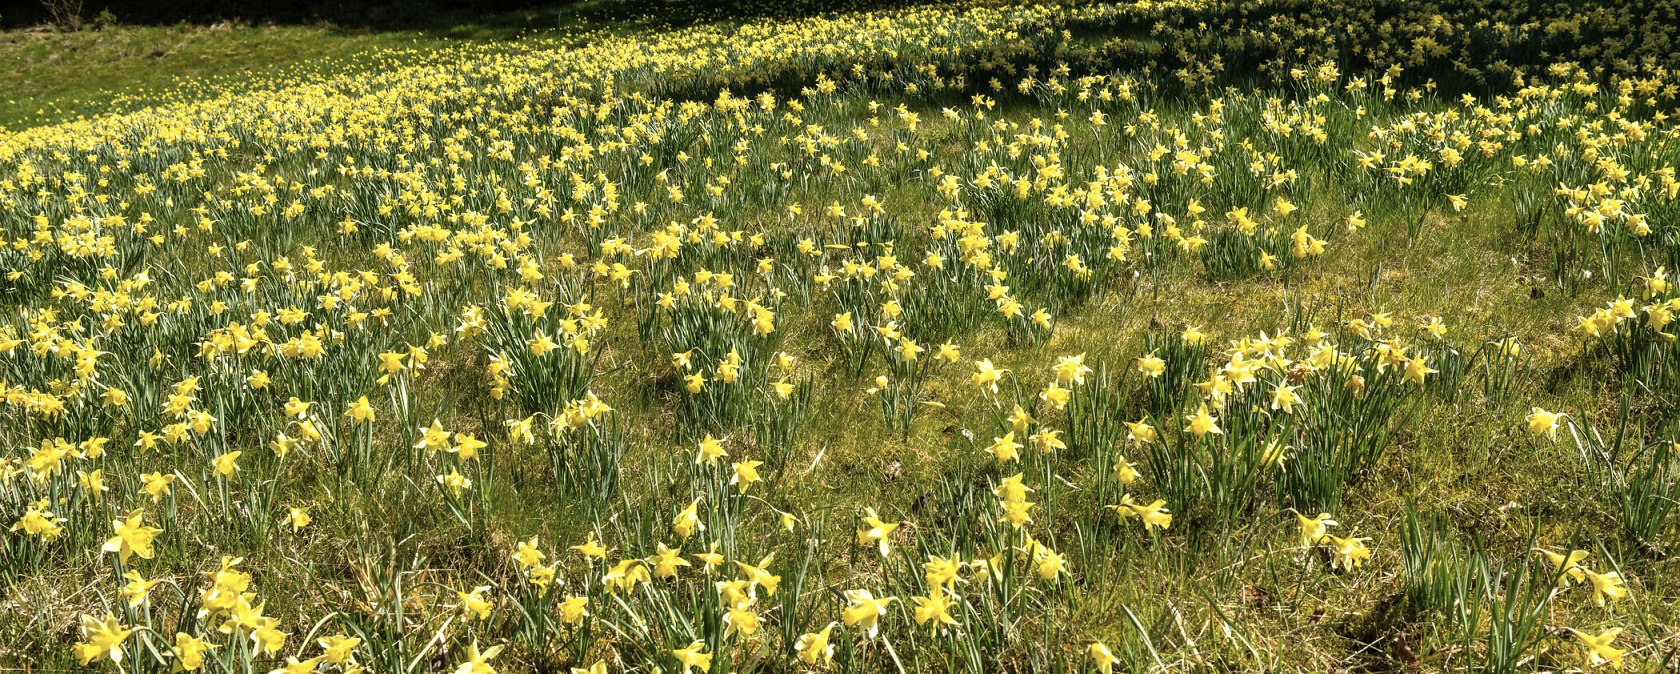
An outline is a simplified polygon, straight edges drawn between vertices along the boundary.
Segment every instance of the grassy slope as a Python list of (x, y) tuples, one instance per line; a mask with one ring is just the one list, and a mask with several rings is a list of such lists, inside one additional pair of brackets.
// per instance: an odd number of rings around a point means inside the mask
[(142, 106), (153, 102), (197, 97), (286, 78), (380, 66), (383, 60), (401, 57), (412, 64), (414, 52), (427, 52), (453, 44), (491, 42), (527, 35), (561, 36), (580, 30), (611, 27), (599, 19), (611, 11), (610, 4), (598, 0), (559, 7), (470, 16), (434, 16), (384, 29), (340, 26), (328, 23), (289, 25), (229, 23), (161, 25), (121, 25), (66, 33), (47, 27), (0, 31), (0, 128), (16, 129)]
[[(605, 33), (623, 33), (660, 27), (737, 20), (741, 17), (794, 15), (803, 10), (768, 0), (719, 0), (673, 3), (662, 0), (576, 0), (547, 7), (490, 14), (434, 13), (426, 16), (395, 18), (381, 27), (342, 26), (327, 22), (291, 25), (228, 23), (162, 25), (120, 25), (65, 33), (46, 26), (0, 31), (0, 129), (17, 129), (134, 108), (161, 101), (176, 101), (285, 78), (380, 67), (379, 61), (403, 57), (407, 65), (414, 62), (413, 52), (427, 52), (462, 43), (485, 43), (522, 37), (564, 40)], [(847, 0), (859, 6), (896, 4)]]
[[(998, 365), (1021, 371), (1041, 370), (1059, 354), (1088, 352), (1092, 362), (1124, 363), (1138, 352), (1151, 321), (1208, 325), (1222, 338), (1275, 330), (1285, 322), (1291, 298), (1310, 297), (1348, 312), (1387, 310), (1404, 317), (1443, 313), (1455, 327), (1487, 338), (1495, 331), (1514, 335), (1535, 350), (1534, 369), (1505, 404), (1491, 407), (1473, 398), (1427, 408), (1385, 460), (1381, 473), (1350, 497), (1344, 523), (1382, 541), (1396, 541), (1402, 502), (1412, 495), (1429, 495), (1437, 508), (1461, 514), (1491, 538), (1521, 542), (1529, 522), (1521, 510), (1584, 514), (1603, 531), (1614, 526), (1572, 498), (1592, 489), (1575, 465), (1562, 444), (1546, 447), (1514, 434), (1527, 400), (1540, 394), (1569, 318), (1600, 297), (1532, 296), (1525, 244), (1511, 234), (1502, 203), (1488, 198), (1462, 215), (1433, 219), (1419, 247), (1407, 249), (1402, 232), (1374, 230), (1338, 240), (1335, 250), (1289, 288), (1271, 281), (1213, 284), (1189, 272), (1168, 276), (1158, 296), (1104, 294), (1064, 320), (1049, 345), (1012, 351)], [(230, 87), (258, 81), (291, 66), (340, 67), (368, 49), (428, 48), (443, 41), (425, 32), (357, 33), (320, 26), (131, 27), (69, 35), (9, 32), (0, 38), (0, 61), (12, 70), (0, 95), (0, 127), (63, 119), (128, 104), (133, 93), (184, 87), (182, 78), (211, 77)], [(827, 384), (809, 446), (823, 448), (824, 469), (784, 486), (787, 500), (832, 504), (879, 503), (896, 512), (912, 512), (919, 488), (954, 466), (942, 465), (962, 442), (950, 427), (977, 416), (959, 407), (922, 416), (908, 439), (891, 438), (875, 421), (874, 400), (860, 392), (865, 383), (841, 379)], [(1387, 660), (1387, 654), (1362, 653), (1361, 637), (1375, 614), (1368, 608), (1392, 592), (1392, 579), (1368, 574), (1341, 587), (1293, 587), (1245, 577), (1241, 597), (1261, 597), (1232, 608), (1260, 650), (1286, 658), (1290, 666), (1315, 670), (1347, 668), (1349, 660)], [(493, 529), (527, 532), (542, 528), (545, 539), (572, 540), (578, 528), (545, 524), (515, 503), (507, 503)], [(1589, 378), (1574, 378), (1542, 394), (1557, 408), (1590, 409), (1605, 396)], [(306, 572), (309, 559), (337, 561), (354, 553), (339, 536), (324, 536), (283, 556)], [(636, 354), (616, 354), (621, 360), (604, 378), (629, 390), (656, 376), (661, 368), (636, 363)], [(1343, 643), (1290, 642), (1326, 617), (1346, 622)], [(1139, 590), (1116, 588), (1116, 596), (1088, 598), (1093, 619), (1108, 620), (1117, 602), (1135, 603)], [(964, 340), (965, 351), (982, 354), (1005, 352), (1002, 334), (982, 333)], [(807, 316), (802, 324), (787, 326), (789, 344), (822, 330), (820, 317)], [(965, 374), (954, 368), (928, 387), (941, 392), (963, 391)], [(452, 538), (476, 535), (441, 523), (432, 549), (447, 549)], [(1399, 568), (1396, 549), (1379, 545), (1376, 568)], [(1192, 625), (1174, 648), (1195, 651)], [(1282, 521), (1263, 536), (1286, 539), (1288, 526)], [(362, 529), (379, 529), (390, 522), (366, 521)], [(356, 526), (330, 525), (353, 538)], [(1655, 583), (1665, 575), (1648, 571), (1640, 576)], [(496, 28), (469, 38), (500, 37)], [(1662, 596), (1658, 588), (1646, 586), (1653, 601)], [(1279, 598), (1294, 594), (1292, 610)]]
[(423, 44), (416, 34), (345, 33), (326, 26), (252, 26), (223, 24), (211, 26), (127, 26), (65, 34), (41, 29), (0, 32), (0, 79), (7, 81), (0, 89), (0, 127), (18, 128), (112, 110), (159, 96), (171, 89), (203, 89), (202, 80), (233, 82), (259, 79), (301, 64), (334, 64), (351, 55), (377, 48), (395, 48)]

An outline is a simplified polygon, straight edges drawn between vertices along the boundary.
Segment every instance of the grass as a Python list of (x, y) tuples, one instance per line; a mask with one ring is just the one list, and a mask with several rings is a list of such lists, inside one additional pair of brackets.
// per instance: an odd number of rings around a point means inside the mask
[[(344, 22), (258, 23), (235, 21), (149, 25), (110, 24), (70, 32), (46, 26), (0, 30), (0, 130), (14, 130), (262, 86), (271, 86), (355, 71), (376, 71), (423, 61), (429, 54), (464, 45), (489, 45), (518, 39), (561, 46), (604, 36), (674, 28), (694, 24), (738, 21), (755, 16), (796, 16), (804, 10), (800, 5), (749, 0), (683, 3), (657, 1), (577, 0), (525, 9), (488, 13), (433, 8), (418, 16), (398, 8)], [(890, 6), (897, 2), (856, 3), (860, 5)]]
[[(1263, 212), (1288, 195), (1302, 210), (1274, 219), (1328, 240), (1328, 253), (1287, 263), (1287, 269), (1215, 276), (1197, 255), (1137, 242), (1126, 264), (1086, 256), (1109, 276), (1081, 302), (1057, 254), (1034, 261), (997, 243), (1016, 229), (1027, 252), (1051, 235), (1083, 236), (1067, 211), (982, 190), (975, 181), (989, 164), (1023, 175), (1064, 168), (1070, 188), (1116, 166), (1165, 167), (1150, 152), (1213, 115), (1214, 90), (1181, 87), (1125, 58), (1061, 52), (1059, 20), (1024, 22), (1011, 40), (982, 33), (975, 52), (914, 52), (927, 35), (888, 40), (894, 85), (876, 75), (845, 75), (855, 53), (681, 70), (686, 55), (700, 50), (667, 23), (628, 25), (558, 46), (555, 33), (504, 42), (499, 27), (438, 34), (346, 31), (326, 26), (124, 27), (75, 35), (11, 36), (28, 62), (28, 101), (0, 115), (28, 125), (234, 92), (227, 103), (286, 99), (272, 90), (297, 79), (331, 78), (359, 68), (374, 79), (400, 66), (474, 75), (487, 63), (508, 80), (375, 81), (460, 115), (415, 125), (403, 114), (368, 122), (394, 135), (421, 129), (429, 139), (468, 129), (469, 151), (379, 146), (380, 136), (298, 150), (296, 139), (245, 123), (235, 159), (216, 158), (205, 177), (147, 198), (136, 176), (166, 171), (135, 149), (139, 170), (117, 172), (110, 188), (166, 222), (170, 257), (126, 231), (117, 247), (152, 271), (161, 296), (233, 306), (219, 319), (207, 310), (164, 319), (165, 330), (104, 329), (99, 384), (133, 380), (147, 401), (111, 421), (98, 412), (47, 420), (6, 407), (8, 456), (28, 457), (49, 436), (115, 438), (102, 465), (109, 497), (76, 486), (72, 472), (31, 483), (20, 468), (0, 492), (5, 518), (18, 518), (41, 484), (64, 484), (65, 539), (38, 554), (35, 540), (13, 534), (3, 550), (15, 609), (0, 617), (0, 661), (67, 663), (77, 619), (116, 607), (114, 556), (90, 553), (108, 535), (109, 514), (147, 507), (164, 531), (154, 560), (132, 562), (155, 578), (157, 635), (210, 631), (187, 617), (220, 555), (241, 555), (270, 614), (292, 635), (283, 655), (316, 653), (311, 631), (362, 635), (364, 658), (383, 666), (453, 669), (469, 644), (512, 644), (498, 664), (516, 668), (577, 666), (607, 657), (614, 670), (671, 666), (670, 650), (703, 640), (725, 668), (793, 669), (793, 638), (840, 617), (844, 590), (926, 594), (922, 564), (931, 555), (1027, 557), (1022, 536), (1001, 521), (992, 488), (1018, 469), (1035, 491), (1034, 521), (1025, 531), (1068, 558), (1073, 573), (1051, 584), (1006, 560), (987, 576), (968, 575), (961, 630), (941, 636), (894, 607), (884, 641), (837, 628), (841, 671), (1084, 671), (1095, 640), (1113, 648), (1129, 670), (1522, 671), (1568, 667), (1580, 657), (1563, 628), (1623, 627), (1630, 661), (1655, 672), (1672, 657), (1676, 561), (1622, 534), (1623, 492), (1570, 431), (1615, 433), (1625, 403), (1650, 415), (1638, 445), (1674, 439), (1672, 402), (1623, 384), (1639, 378), (1571, 334), (1577, 319), (1620, 293), (1602, 278), (1577, 287), (1548, 278), (1549, 244), (1517, 225), (1511, 186), (1495, 180), (1467, 181), (1468, 206), (1444, 204), (1447, 187), (1413, 230), (1344, 157), (1408, 116), (1462, 109), (1449, 99), (1362, 101), (1373, 116), (1354, 121), (1342, 99), (1322, 108), (1336, 154), (1330, 158), (1259, 128), (1312, 93), (1273, 83), (1220, 95), (1239, 138), (1278, 153), (1312, 188), (1272, 192), (1238, 171), (1230, 192), (1188, 186), (1226, 230), (1224, 199)], [(1390, 445), (1336, 490), (1334, 534), (1368, 537), (1374, 555), (1362, 570), (1330, 570), (1324, 544), (1297, 546), (1289, 486), (1269, 473), (1253, 488), (1200, 488), (1219, 479), (1211, 460), (1241, 453), (1242, 403), (1221, 411), (1228, 433), (1198, 440), (1177, 421), (1195, 409), (1198, 395), (1156, 411), (1165, 464), (1190, 456), (1196, 472), (1187, 485), (1151, 462), (1150, 449), (1118, 440), (997, 466), (984, 452), (1017, 403), (1063, 431), (1079, 421), (1140, 420), (1157, 404), (1135, 361), (1165, 334), (1200, 325), (1215, 341), (1199, 380), (1234, 340), (1324, 328), (1346, 349), (1371, 353), (1349, 321), (1388, 311), (1407, 344), (1428, 344), (1415, 325), (1443, 316), (1447, 343), (1470, 357), (1511, 336), (1524, 346), (1511, 387), (1486, 386), (1487, 355), (1461, 384), (1427, 394), (1404, 388)], [(465, 233), (458, 209), (490, 209), (496, 187), (521, 184), (523, 167), (577, 150), (576, 138), (621, 139), (635, 112), (566, 118), (584, 135), (550, 134), (499, 115), (531, 102), (557, 100), (553, 82), (609, 60), (559, 50), (627, 38), (624, 54), (667, 48), (669, 70), (609, 74), (630, 91), (678, 92), (686, 101), (719, 101), (704, 77), (731, 78), (733, 95), (755, 95), (765, 82), (793, 81), (781, 98), (807, 102), (797, 120), (700, 104), (662, 120), (670, 145), (649, 145), (652, 169), (605, 149), (588, 171), (611, 175), (638, 217), (609, 217), (601, 231), (565, 224), (520, 200), (508, 207), (533, 223), (526, 258), (548, 278), (532, 286), (561, 303), (576, 289), (608, 320), (589, 333), (588, 388), (616, 409), (614, 491), (559, 460), (574, 439), (525, 446), (507, 436), (519, 403), (489, 400), (486, 338), (453, 337), (462, 304), (494, 307), (518, 283), (518, 263), (502, 272), (436, 261), (425, 228), (444, 222)], [(922, 252), (943, 245), (926, 228), (949, 209), (929, 166), (963, 176), (964, 202), (1028, 309), (1056, 307), (1053, 331), (986, 315), (968, 325), (907, 316), (902, 326), (931, 351), (948, 336), (965, 356), (915, 376), (915, 420), (900, 428), (882, 418), (881, 394), (869, 390), (883, 371), (905, 381), (892, 352), (878, 350), (855, 373), (832, 316), (847, 310), (862, 324), (893, 293), (860, 281), (862, 298), (813, 291), (811, 276), (864, 260), (854, 240), (886, 238), (917, 278), (907, 292), (962, 306), (977, 298), (930, 281)], [(379, 330), (333, 324), (346, 338), (313, 363), (258, 351), (203, 359), (201, 343), (254, 311), (309, 306), (322, 322), (341, 319), (312, 302), (325, 288), (293, 293), (275, 263), (320, 253), (328, 270), (354, 272), (387, 264), (370, 251), (386, 243), (402, 252), (424, 288)], [(744, 351), (749, 377), (780, 371), (761, 363), (787, 350), (799, 360), (789, 377), (811, 379), (811, 414), (755, 498), (732, 497), (726, 468), (696, 467), (698, 436), (723, 435), (732, 459), (768, 458), (771, 450), (740, 422), (708, 417), (684, 390), (669, 353), (690, 344), (714, 381), (725, 347)], [(703, 494), (708, 531), (688, 541), (688, 554), (714, 541), (731, 560), (774, 554), (784, 593), (755, 609), (772, 618), (761, 638), (728, 637), (717, 623), (722, 599), (698, 569), (683, 579), (607, 596), (592, 564), (566, 548), (599, 533), (615, 560), (679, 542), (671, 517)], [(700, 270), (734, 272), (746, 295), (767, 297), (756, 258), (777, 257), (790, 271), (774, 285), (792, 298), (777, 306), (776, 332), (754, 337), (725, 316), (669, 347), (638, 330), (656, 295)], [(1047, 88), (994, 95), (995, 109), (972, 102), (991, 76), (1011, 84), (1041, 62), (1090, 60), (1095, 71), (1156, 83), (1145, 87), (1152, 111), (1112, 105), (1116, 120), (1100, 131), (1085, 120), (1087, 102)], [(103, 317), (55, 294), (70, 279), (103, 288), (96, 267), (53, 256), (0, 258), (23, 275), (6, 289), (16, 307), (58, 306), (64, 316), (98, 326)], [(205, 377), (198, 404), (217, 411), (223, 431), (149, 453), (129, 448), (136, 433), (174, 420), (150, 410), (187, 374)], [(1592, 569), (1618, 565), (1633, 588), (1633, 600), (1594, 608), (1582, 588), (1550, 593), (1555, 578), (1537, 572), (1528, 548), (1592, 550)], [(509, 556), (531, 536), (561, 566), (558, 592), (590, 596), (596, 633), (553, 624), (528, 571)], [(1080, 355), (1111, 377), (1112, 398), (1086, 412), (1056, 412), (1038, 398), (1060, 356)], [(1147, 476), (1133, 493), (1175, 499), (1173, 527), (1153, 532), (1104, 508), (1119, 497), (1107, 463), (1117, 451), (1142, 465)], [(764, 246), (686, 244), (677, 259), (646, 255), (652, 231), (716, 214), (728, 228), (766, 236)], [(1446, 577), (1464, 579), (1471, 569), (1495, 569), (1461, 590), (1409, 586), (1408, 544), (1436, 535), (1459, 563)], [(263, 448), (276, 432), (298, 433), (279, 403), (303, 395), (336, 437), (279, 459)], [(430, 419), (492, 441), (478, 461), (411, 450)], [(6, 186), (16, 213), (49, 212), (67, 238), (82, 207), (73, 190), (41, 196)], [(451, 334), (396, 385), (374, 385), (375, 354)], [(3, 372), (18, 386), (62, 389), (66, 369), (21, 347)], [(886, 556), (854, 543), (864, 505), (901, 525)], [(411, 152), (438, 175), (405, 184), (406, 175), (339, 176), (352, 161), (397, 167)], [(1075, 141), (1008, 154), (1035, 121), (1066, 126)], [(136, 474), (175, 470), (182, 477), (166, 508), (138, 492)], [(47, 166), (109, 175), (112, 159), (22, 151)], [(455, 593), (488, 583), (496, 616), (466, 621)], [(824, 153), (850, 165), (849, 174), (800, 155), (806, 133), (864, 140), (832, 143)], [(249, 209), (276, 183), (275, 210), (311, 195), (309, 215), (285, 222)], [(1080, 48), (1168, 58), (1131, 30), (1116, 44), (1082, 37)], [(457, 200), (448, 212), (378, 210), (423, 190)], [(997, 398), (975, 388), (972, 361), (985, 358), (1010, 372)], [(1555, 443), (1526, 429), (1535, 405), (1570, 415)], [(882, 195), (889, 207), (862, 226), (822, 213), (830, 203), (867, 213), (864, 195)], [(197, 289), (210, 274), (263, 275), (254, 292)], [(1134, 193), (1183, 215), (1186, 200), (1168, 173), (1161, 188)], [(820, 267), (793, 248), (799, 237), (845, 247)], [(1588, 116), (1607, 96), (1571, 98), (1539, 115)], [(556, 167), (547, 183), (587, 214), (592, 202)], [(968, 86), (942, 91), (915, 58), (964, 74)], [(380, 420), (361, 426), (343, 419), (345, 403), (366, 394)], [(1650, 275), (1659, 246), (1618, 249), (1629, 267)], [(1264, 436), (1306, 444), (1291, 421), (1266, 413)], [(633, 265), (625, 288), (588, 270), (595, 260)], [(233, 480), (216, 477), (210, 457), (237, 448), (242, 472)], [(298, 532), (281, 524), (286, 507), (311, 507), (315, 522)], [(249, 368), (272, 370), (277, 388), (260, 393), (242, 385)], [(434, 479), (459, 468), (475, 481), (451, 497)], [(1208, 506), (1209, 491), (1252, 499), (1231, 514)], [(16, 333), (43, 342), (21, 312), (0, 313)], [(602, 240), (624, 235), (644, 254), (613, 255)], [(1449, 615), (1453, 609), (1510, 610), (1479, 623)], [(832, 75), (842, 80), (838, 94), (797, 94)], [(1511, 177), (1504, 155), (1466, 168)], [(755, 54), (757, 41), (724, 37), (730, 55)], [(676, 205), (658, 176), (673, 176), (690, 196)], [(23, 241), (33, 223), (5, 219), (7, 238)], [(1371, 223), (1343, 232), (1342, 221), (1359, 205)], [(202, 234), (187, 226), (215, 207), (216, 225)], [(499, 356), (516, 356), (531, 334), (516, 334)], [(730, 188), (707, 197), (716, 175), (736, 175)], [(1673, 161), (1673, 144), (1636, 146)], [(926, 160), (896, 151), (898, 141), (930, 152)], [(154, 348), (169, 352), (168, 366), (146, 366)], [(309, 326), (272, 327), (276, 343)], [(1547, 229), (1585, 237), (1558, 216)], [(882, 31), (888, 23), (844, 24), (854, 32)], [(252, 252), (208, 252), (250, 239)], [(337, 223), (352, 217), (364, 231), (342, 235)], [(894, 110), (921, 115), (913, 133)], [(490, 141), (511, 137), (511, 162)], [(568, 252), (584, 261), (568, 270), (557, 261)]]
[(347, 31), (328, 25), (249, 25), (225, 23), (213, 25), (121, 26), (67, 33), (46, 29), (10, 30), (0, 33), (0, 59), (6, 84), (0, 87), (0, 128), (14, 129), (127, 109), (188, 96), (200, 96), (214, 88), (250, 85), (299, 72), (328, 72), (356, 65), (376, 50), (419, 50), (447, 43), (444, 39), (419, 33)]

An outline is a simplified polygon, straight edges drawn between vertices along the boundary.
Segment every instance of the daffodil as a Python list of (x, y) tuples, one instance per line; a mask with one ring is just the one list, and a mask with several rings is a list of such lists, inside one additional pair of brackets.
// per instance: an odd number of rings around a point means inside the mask
[(484, 584), (469, 591), (456, 591), (456, 605), (463, 618), (482, 620), (488, 619), (494, 605), (490, 598), (486, 596), (492, 587)]
[(95, 660), (109, 659), (113, 663), (121, 665), (124, 657), (123, 644), (134, 634), (133, 630), (121, 624), (115, 616), (107, 613), (102, 620), (88, 615), (81, 616), (81, 631), (83, 641), (74, 644), (74, 653), (79, 664), (86, 666)]
[(1215, 434), (1222, 434), (1223, 430), (1218, 426), (1217, 419), (1210, 414), (1207, 404), (1203, 402), (1198, 408), (1196, 412), (1186, 417), (1188, 424), (1186, 430), (1198, 437), (1202, 437), (1210, 433)]
[(1087, 654), (1098, 671), (1104, 674), (1112, 674), (1114, 666), (1120, 661), (1105, 644), (1099, 641), (1091, 643), (1087, 648)]
[(284, 413), (288, 416), (301, 420), (305, 418), (312, 403), (302, 401), (295, 397), (291, 397), (283, 406)]
[(66, 519), (55, 515), (49, 508), (50, 503), (45, 500), (31, 503), (23, 515), (10, 529), (13, 532), (22, 531), (28, 535), (36, 536), (45, 541), (50, 541), (57, 538), (62, 534), (64, 527), (62, 526)]
[(1364, 543), (1369, 538), (1352, 537), (1342, 538), (1327, 534), (1323, 540), (1329, 544), (1332, 552), (1332, 566), (1347, 571), (1360, 567), (1363, 563), (1371, 558), (1371, 553)]
[(311, 524), (313, 520), (309, 513), (307, 508), (299, 507), (293, 507), (288, 509), (286, 521), (292, 528), (293, 532), (300, 531)]
[(238, 458), (242, 455), (242, 451), (232, 451), (220, 455), (214, 458), (213, 465), (216, 473), (227, 479), (232, 479), (236, 470), (238, 470), (237, 463)]
[(1601, 607), (1605, 606), (1607, 599), (1612, 602), (1621, 600), (1628, 596), (1628, 591), (1623, 580), (1618, 572), (1612, 571), (1600, 574), (1587, 569), (1581, 569), (1588, 581), (1590, 581), (1594, 589), (1594, 602)]
[(1023, 483), (1024, 473), (1017, 473), (1014, 475), (1003, 478), (993, 490), (994, 496), (1003, 502), (1015, 502), (1024, 501), (1028, 493), (1035, 491)]
[(870, 590), (865, 589), (845, 590), (847, 605), (842, 612), (842, 619), (846, 626), (861, 629), (869, 638), (874, 638), (878, 633), (880, 618), (886, 615), (887, 608), (898, 599), (894, 597), (876, 598)]
[(918, 596), (912, 598), (914, 606), (913, 613), (915, 621), (919, 625), (927, 624), (936, 630), (941, 630), (948, 626), (957, 625), (958, 621), (950, 613), (953, 603), (944, 590), (936, 586), (932, 588), (929, 596)]
[(344, 415), (357, 422), (366, 423), (371, 423), (376, 420), (376, 414), (370, 402), (366, 396), (361, 396), (348, 407)]
[(976, 388), (989, 388), (990, 392), (994, 394), (998, 392), (998, 384), (1001, 380), (1003, 375), (1008, 373), (1007, 369), (996, 368), (989, 359), (975, 361), (976, 370), (971, 376), (971, 381)]
[(137, 571), (130, 570), (122, 576), (129, 581), (121, 587), (120, 592), (126, 603), (131, 608), (137, 608), (146, 604), (148, 600), (150, 590), (161, 581), (147, 580)]
[(751, 607), (751, 600), (732, 605), (724, 611), (725, 637), (735, 634), (750, 638), (759, 628), (762, 623), (762, 619)]
[(1557, 586), (1561, 589), (1567, 587), (1571, 580), (1578, 583), (1585, 581), (1585, 569), (1579, 564), (1591, 555), (1586, 550), (1574, 550), (1566, 555), (1542, 548), (1535, 548), (1534, 551), (1539, 552), (1548, 562), (1557, 581)]
[(698, 531), (703, 531), (705, 526), (698, 516), (698, 507), (701, 499), (697, 499), (680, 511), (673, 521), (673, 530), (684, 539), (688, 538)]
[(1151, 353), (1138, 358), (1136, 362), (1136, 367), (1138, 371), (1148, 378), (1157, 378), (1165, 374), (1166, 369), (1166, 365), (1165, 361)]
[(1587, 668), (1594, 668), (1607, 664), (1612, 665), (1619, 669), (1623, 667), (1623, 658), (1626, 651), (1622, 649), (1617, 649), (1611, 645), (1621, 632), (1620, 628), (1611, 628), (1597, 635), (1569, 628), (1568, 630), (1584, 648), (1585, 664)]
[(631, 589), (639, 583), (651, 583), (651, 577), (642, 560), (632, 559), (621, 560), (621, 561), (606, 571), (602, 578), (602, 584), (615, 593)]
[(696, 641), (685, 648), (670, 650), (671, 654), (681, 666), (681, 674), (689, 674), (691, 670), (697, 669), (702, 673), (710, 670), (713, 657), (711, 653), (705, 652), (705, 642)]
[(270, 671), (269, 674), (315, 674), (320, 663), (324, 660), (323, 655), (301, 661), (295, 656), (290, 656), (282, 667)]
[(766, 595), (772, 597), (776, 594), (781, 578), (769, 572), (768, 568), (774, 559), (774, 552), (762, 558), (755, 564), (750, 564), (739, 560), (735, 561), (736, 566), (740, 569), (748, 584), (747, 589), (749, 596), (756, 596), (757, 588), (764, 588)]
[(1165, 501), (1159, 499), (1147, 505), (1137, 504), (1128, 493), (1123, 496), (1120, 504), (1107, 506), (1107, 508), (1114, 511), (1122, 517), (1138, 517), (1147, 530), (1154, 526), (1163, 529), (1171, 528), (1172, 516), (1167, 510)]
[(1539, 407), (1533, 407), (1526, 419), (1530, 433), (1534, 435), (1546, 435), (1550, 440), (1555, 441), (1558, 425), (1564, 415), (1547, 411)]
[(1147, 444), (1155, 441), (1158, 436), (1156, 429), (1145, 421), (1141, 421), (1134, 422), (1125, 422), (1128, 429), (1128, 442), (1139, 444)]
[(795, 650), (801, 662), (809, 666), (827, 665), (833, 661), (834, 648), (830, 640), (831, 632), (835, 624), (831, 621), (827, 626), (816, 632), (802, 634), (796, 641)]
[(875, 546), (883, 557), (888, 556), (892, 534), (899, 527), (899, 523), (891, 523), (881, 520), (873, 507), (866, 507), (863, 522), (869, 528), (857, 530), (857, 541), (860, 546)]
[(524, 570), (541, 564), (546, 555), (540, 550), (538, 536), (533, 536), (528, 540), (517, 543), (516, 549), (512, 557), (517, 564)]
[(710, 464), (718, 459), (728, 457), (728, 453), (724, 450), (720, 441), (709, 434), (700, 442), (695, 462), (697, 463)]
[(473, 483), (471, 479), (462, 474), (452, 467), (448, 473), (436, 476), (436, 480), (452, 497), (459, 498), (467, 490), (471, 488)]
[(330, 663), (340, 665), (347, 665), (355, 662), (356, 649), (360, 646), (361, 642), (360, 638), (339, 634), (324, 637), (317, 639), (317, 644), (323, 651), (323, 657)]
[(646, 560), (653, 567), (655, 576), (661, 578), (675, 578), (681, 567), (688, 567), (692, 564), (682, 557), (680, 549), (669, 548), (662, 543), (658, 543), (656, 555)]
[(570, 549), (577, 552), (592, 564), (594, 559), (604, 559), (607, 553), (607, 549), (597, 541), (594, 532), (590, 532), (586, 537), (586, 541), (581, 544), (573, 546)]
[(497, 645), (480, 651), (476, 639), (466, 648), (465, 660), (460, 663), (454, 671), (454, 674), (497, 674), (497, 670), (488, 662), (501, 652), (503, 646)]
[(161, 502), (162, 498), (170, 494), (171, 488), (176, 479), (176, 475), (154, 472), (141, 475), (142, 485), (142, 491), (152, 498), (154, 503)]
[(1002, 436), (994, 438), (993, 442), (985, 451), (1001, 464), (1019, 460), (1019, 451), (1023, 445), (1015, 441), (1014, 432), (1009, 432)]
[(215, 645), (193, 636), (185, 633), (177, 632), (174, 637), (174, 642), (171, 651), (173, 661), (172, 670), (176, 672), (185, 671), (190, 672), (199, 670), (204, 664), (204, 657), (208, 651), (214, 649)]
[(479, 451), (487, 447), (488, 443), (479, 439), (473, 433), (456, 433), (455, 438), (455, 445), (448, 449), (465, 461), (475, 459)]
[(1115, 455), (1114, 464), (1112, 471), (1114, 479), (1123, 486), (1131, 486), (1137, 481), (1139, 474), (1136, 469), (1136, 465), (1126, 460), (1124, 456)]
[(940, 360), (950, 363), (955, 363), (961, 360), (961, 352), (958, 346), (949, 341), (947, 341), (939, 347), (936, 357)]
[(560, 610), (562, 621), (570, 625), (579, 625), (588, 614), (588, 596), (573, 596), (565, 599), (560, 605)]
[(435, 419), (430, 425), (419, 429), (421, 433), (421, 439), (414, 445), (414, 449), (428, 450), (432, 452), (450, 449), (450, 438), (454, 434), (444, 429), (439, 419)]
[(101, 551), (118, 553), (121, 561), (126, 564), (131, 556), (136, 555), (144, 559), (151, 559), (153, 555), (153, 540), (163, 530), (144, 525), (142, 510), (137, 509), (129, 512), (125, 519), (114, 520), (112, 524), (114, 535), (103, 544)]
[(1066, 570), (1066, 561), (1064, 557), (1055, 551), (1041, 545), (1036, 545), (1033, 549), (1032, 561), (1034, 571), (1041, 580), (1048, 581), (1053, 581), (1060, 577)]
[(1274, 387), (1271, 405), (1271, 409), (1275, 411), (1281, 411), (1287, 414), (1292, 414), (1294, 406), (1300, 403), (1300, 397), (1294, 392), (1300, 388), (1283, 383), (1279, 383)]
[(1328, 513), (1320, 513), (1313, 517), (1308, 517), (1298, 512), (1291, 511), (1297, 519), (1299, 534), (1299, 545), (1304, 548), (1313, 546), (1326, 538), (1328, 528), (1339, 525)]
[(1074, 356), (1064, 356), (1059, 358), (1054, 366), (1055, 378), (1058, 383), (1079, 385), (1085, 383), (1085, 376), (1091, 373), (1092, 369), (1084, 364), (1085, 354), (1082, 353)]

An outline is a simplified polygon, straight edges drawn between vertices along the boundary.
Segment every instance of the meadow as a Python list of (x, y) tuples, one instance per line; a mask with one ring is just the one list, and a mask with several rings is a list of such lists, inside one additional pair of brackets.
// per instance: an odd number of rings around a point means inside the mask
[(125, 92), (104, 83), (30, 93), (0, 136), (0, 665), (26, 672), (247, 673), (1204, 672), (1675, 671), (1680, 630), (1680, 174), (1680, 2), (1531, 3), (1512, 0), (1161, 0), (1036, 3), (959, 0), (936, 4), (740, 3), (739, 12), (629, 3), (626, 15), (576, 14), (557, 30), (455, 42), (359, 35), (323, 43), (302, 28), (239, 28), (261, 60), (280, 38), (329, 56), (317, 63)]

